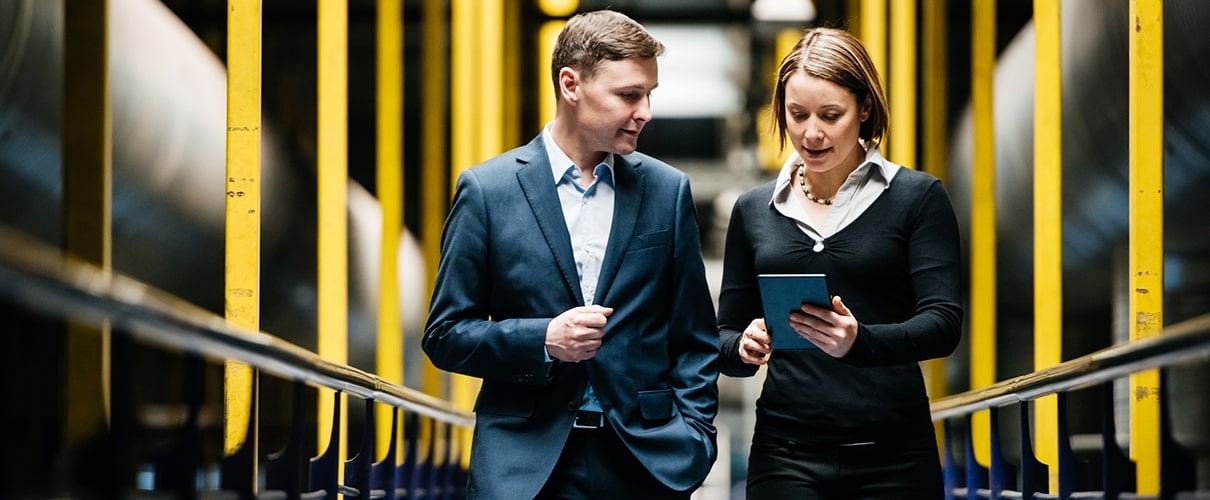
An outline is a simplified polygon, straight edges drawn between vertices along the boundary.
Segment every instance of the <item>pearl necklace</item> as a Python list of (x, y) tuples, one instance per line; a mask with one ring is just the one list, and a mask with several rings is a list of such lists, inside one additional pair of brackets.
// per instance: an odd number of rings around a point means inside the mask
[(811, 194), (805, 183), (805, 165), (799, 162), (797, 174), (799, 185), (801, 190), (809, 201), (822, 205), (827, 205), (829, 206), (833, 204), (833, 198), (821, 198)]

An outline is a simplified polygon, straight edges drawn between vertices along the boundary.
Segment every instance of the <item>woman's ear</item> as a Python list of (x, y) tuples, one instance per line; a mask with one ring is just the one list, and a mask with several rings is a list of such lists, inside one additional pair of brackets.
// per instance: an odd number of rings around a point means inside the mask
[(564, 67), (559, 70), (558, 77), (559, 89), (560, 97), (574, 103), (578, 101), (578, 96), (577, 91), (580, 85), (580, 75), (577, 71), (569, 67)]
[(872, 109), (873, 103), (872, 98), (868, 93), (862, 101), (861, 108), (861, 122), (865, 122), (869, 117)]

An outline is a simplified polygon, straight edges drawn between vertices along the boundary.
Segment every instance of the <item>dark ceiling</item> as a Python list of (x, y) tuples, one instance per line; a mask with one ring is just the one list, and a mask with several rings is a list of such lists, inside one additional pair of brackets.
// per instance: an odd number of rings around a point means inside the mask
[[(315, 78), (317, 0), (264, 0), (262, 4), (263, 100), (266, 121), (272, 123), (297, 155), (295, 162), (313, 169), (315, 145)], [(349, 175), (374, 192), (374, 125), (375, 0), (349, 0)], [(580, 9), (612, 8), (626, 13), (643, 22), (690, 24), (696, 23), (749, 25), (755, 31), (753, 50), (764, 50), (762, 30), (752, 22), (745, 7), (736, 7), (735, 0), (581, 0)], [(969, 50), (970, 2), (950, 0), (948, 6), (950, 79), (949, 83), (951, 116), (963, 107), (969, 88)], [(163, 0), (164, 4), (186, 23), (222, 60), (226, 52), (227, 0)], [(421, 46), (426, 42), (420, 24), (423, 2), (419, 0), (404, 0), (405, 42), (405, 110), (419, 109), (422, 73), (418, 70)], [(1030, 2), (998, 2), (998, 44), (1001, 50), (1032, 15)], [(546, 19), (531, 0), (506, 0), (519, 11), (522, 24), (518, 42), (524, 48), (528, 42), (523, 34), (536, 32), (537, 25)], [(404, 165), (417, 165), (419, 161), (419, 113), (405, 111)], [(846, 27), (845, 0), (816, 0), (817, 24)], [(406, 224), (414, 230), (417, 226), (415, 205), (420, 168), (405, 168)], [(522, 112), (521, 130), (535, 130), (542, 125), (534, 122), (534, 112)], [(522, 108), (531, 108), (536, 91), (522, 97)], [(536, 88), (536, 82), (523, 82), (522, 89)], [(659, 141), (674, 146), (685, 141)], [(537, 72), (523, 69), (521, 75), (533, 75)]]

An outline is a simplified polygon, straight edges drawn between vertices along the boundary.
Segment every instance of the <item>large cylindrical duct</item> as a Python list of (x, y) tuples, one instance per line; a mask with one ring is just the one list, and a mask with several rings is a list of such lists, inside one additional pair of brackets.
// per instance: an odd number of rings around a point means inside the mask
[[(113, 127), (113, 268), (221, 314), (223, 305), (225, 186), (226, 74), (222, 61), (158, 0), (111, 0), (110, 61)], [(0, 222), (55, 245), (60, 241), (63, 0), (0, 0), (0, 173)], [(314, 159), (286, 147), (274, 134), (274, 124), (264, 119), (261, 162), (262, 329), (303, 346), (314, 349), (316, 294), (316, 218)], [(380, 209), (373, 197), (353, 181), (349, 186), (349, 290), (350, 364), (374, 371), (374, 354)], [(425, 279), (421, 250), (406, 231), (400, 246), (400, 281), (405, 332), (419, 331)]]
[[(1069, 359), (1125, 340), (1125, 322), (1114, 318), (1125, 303), (1125, 256), (1129, 229), (1128, 175), (1129, 171), (1129, 6), (1125, 0), (1068, 0), (1062, 6), (1063, 159), (1063, 256), (1064, 358)], [(1210, 229), (1205, 193), (1210, 187), (1210, 96), (1205, 90), (1210, 77), (1210, 39), (1204, 32), (1210, 17), (1210, 3), (1194, 0), (1164, 2), (1165, 175), (1165, 321), (1170, 324), (1210, 310)], [(1001, 380), (1033, 371), (1033, 163), (1034, 31), (1029, 23), (998, 57), (995, 79), (995, 107), (997, 254), (997, 378)], [(1174, 435), (1189, 450), (1199, 455), (1204, 470), (1210, 457), (1210, 439), (1202, 422), (1210, 417), (1210, 401), (1204, 386), (1210, 375), (1204, 364), (1169, 370), (1167, 390), (1174, 427)], [(969, 225), (972, 173), (973, 117), (967, 108), (954, 131), (948, 188), (965, 227)], [(1118, 411), (1118, 429), (1124, 429), (1123, 411)], [(1201, 488), (1210, 488), (1210, 477), (1201, 478)], [(954, 355), (964, 365), (965, 351)], [(962, 388), (966, 382), (958, 380), (950, 384)]]

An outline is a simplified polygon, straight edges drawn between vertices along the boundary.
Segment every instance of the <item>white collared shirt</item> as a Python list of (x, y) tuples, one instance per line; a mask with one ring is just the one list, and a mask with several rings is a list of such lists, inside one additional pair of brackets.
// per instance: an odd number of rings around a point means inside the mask
[(835, 195), (827, 218), (822, 227), (813, 227), (808, 221), (806, 210), (801, 203), (792, 202), (793, 189), (797, 189), (794, 180), (796, 165), (802, 161), (796, 153), (788, 158), (779, 172), (770, 204), (779, 212), (795, 221), (797, 226), (815, 242), (815, 251), (822, 251), (824, 240), (850, 224), (875, 202), (882, 192), (890, 187), (893, 178), (901, 167), (887, 160), (882, 156), (878, 147), (874, 146), (867, 150), (865, 159), (861, 165), (849, 174)]

